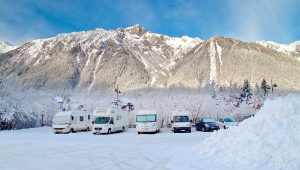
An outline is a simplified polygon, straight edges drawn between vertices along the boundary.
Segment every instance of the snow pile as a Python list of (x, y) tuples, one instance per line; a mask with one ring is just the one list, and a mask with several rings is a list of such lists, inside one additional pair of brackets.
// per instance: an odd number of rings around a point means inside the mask
[(300, 165), (300, 94), (296, 94), (271, 100), (267, 100), (263, 108), (257, 113), (255, 117), (246, 120), (237, 127), (215, 133), (209, 138), (195, 147), (203, 154), (214, 159), (216, 158), (227, 165), (231, 165), (233, 169), (286, 169), (292, 170), (293, 169), (299, 169)]

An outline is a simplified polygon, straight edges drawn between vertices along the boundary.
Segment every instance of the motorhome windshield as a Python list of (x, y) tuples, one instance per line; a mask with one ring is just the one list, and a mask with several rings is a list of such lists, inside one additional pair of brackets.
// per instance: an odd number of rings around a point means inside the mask
[(97, 117), (95, 120), (95, 124), (106, 124), (110, 121), (110, 117)]
[(150, 114), (152, 115), (137, 115), (136, 118), (136, 122), (156, 122), (156, 115), (154, 114)]
[(189, 122), (190, 121), (188, 116), (175, 116), (174, 118), (174, 122)]

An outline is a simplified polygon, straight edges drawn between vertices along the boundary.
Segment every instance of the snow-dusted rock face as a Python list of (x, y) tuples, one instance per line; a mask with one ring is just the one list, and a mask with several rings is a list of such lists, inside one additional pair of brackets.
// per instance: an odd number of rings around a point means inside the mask
[(292, 43), (288, 44), (280, 44), (270, 41), (259, 41), (255, 42), (267, 48), (273, 49), (281, 53), (283, 53), (289, 56), (292, 56), (296, 58), (300, 61), (300, 41), (296, 41)]
[(201, 84), (215, 82), (220, 85), (241, 84), (244, 79), (249, 79), (251, 83), (261, 82), (262, 78), (271, 79), (278, 84), (279, 88), (291, 90), (300, 90), (300, 69), (299, 62), (283, 53), (265, 47), (256, 43), (247, 43), (223, 37), (213, 37), (205, 41), (198, 38), (183, 37), (177, 38), (148, 32), (138, 24), (131, 27), (112, 30), (97, 29), (92, 31), (77, 32), (57, 35), (56, 37), (30, 41), (16, 49), (0, 55), (0, 73), (5, 76), (19, 77), (25, 87), (30, 87), (50, 89), (57, 88), (65, 89), (69, 88), (86, 87), (92, 90), (98, 87), (114, 88), (117, 84), (121, 90), (127, 90), (151, 87), (165, 87), (181, 85), (194, 88)]
[(171, 84), (176, 84), (180, 83), (186, 86), (196, 87), (200, 84), (202, 85), (209, 82), (214, 82), (218, 84), (228, 86), (231, 84), (242, 84), (243, 80), (248, 79), (253, 87), (254, 87), (256, 83), (260, 84), (263, 78), (267, 79), (269, 83), (271, 80), (278, 85), (278, 89), (285, 90), (300, 90), (300, 65), (298, 61), (291, 57), (255, 43), (248, 43), (228, 38), (220, 37), (213, 37), (196, 46), (187, 56), (182, 58), (177, 61), (176, 65), (172, 71), (172, 77), (169, 78), (168, 83)]
[(17, 48), (17, 46), (13, 46), (8, 43), (4, 42), (5, 41), (0, 41), (0, 53), (4, 53), (12, 50), (16, 48)]

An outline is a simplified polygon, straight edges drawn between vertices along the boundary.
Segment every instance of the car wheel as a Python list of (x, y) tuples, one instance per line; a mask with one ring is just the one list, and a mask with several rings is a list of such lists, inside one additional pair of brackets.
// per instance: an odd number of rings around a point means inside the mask
[(226, 129), (226, 126), (224, 124), (224, 129)]
[(88, 131), (86, 132), (90, 131), (89, 127), (87, 127), (86, 131)]
[(203, 127), (202, 126), (202, 131), (205, 132), (205, 128)]
[(111, 129), (108, 129), (108, 134), (111, 134)]
[(71, 133), (75, 133), (74, 129), (73, 128), (69, 131), (71, 131)]
[(123, 125), (122, 130), (122, 132), (125, 132), (125, 127)]
[(141, 132), (136, 132), (139, 134), (141, 134)]

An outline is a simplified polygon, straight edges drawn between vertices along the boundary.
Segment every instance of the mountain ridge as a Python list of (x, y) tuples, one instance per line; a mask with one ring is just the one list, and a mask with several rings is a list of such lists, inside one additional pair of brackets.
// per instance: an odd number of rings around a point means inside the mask
[[(215, 36), (205, 40), (185, 36), (181, 37), (170, 37), (165, 35), (148, 32), (138, 24), (131, 27), (112, 30), (97, 29), (95, 30), (60, 34), (51, 38), (34, 40), (26, 43), (18, 48), (0, 55), (0, 73), (4, 76), (16, 77), (20, 78), (24, 87), (45, 88), (76, 88), (86, 87), (92, 90), (100, 87), (113, 88), (117, 85), (122, 89), (126, 90), (150, 87), (159, 87), (182, 86), (194, 88), (205, 84), (214, 82), (220, 85), (228, 86), (233, 83), (241, 84), (244, 79), (249, 79), (253, 84), (258, 83), (264, 78), (271, 78), (279, 83), (279, 88), (300, 90), (298, 72), (300, 76), (299, 62), (297, 61), (298, 51), (292, 52), (290, 56), (282, 50), (278, 50), (276, 45), (268, 46), (261, 42), (245, 42), (220, 36)], [(288, 79), (284, 80), (282, 77), (285, 72), (289, 73)], [(298, 49), (297, 43), (294, 49)], [(260, 68), (265, 66), (269, 69)], [(253, 70), (247, 71), (248, 67)], [(246, 63), (251, 62), (252, 66)]]
[(0, 41), (0, 53), (3, 53), (8, 52), (15, 49), (16, 48), (18, 47), (11, 44), (8, 42), (4, 41)]

